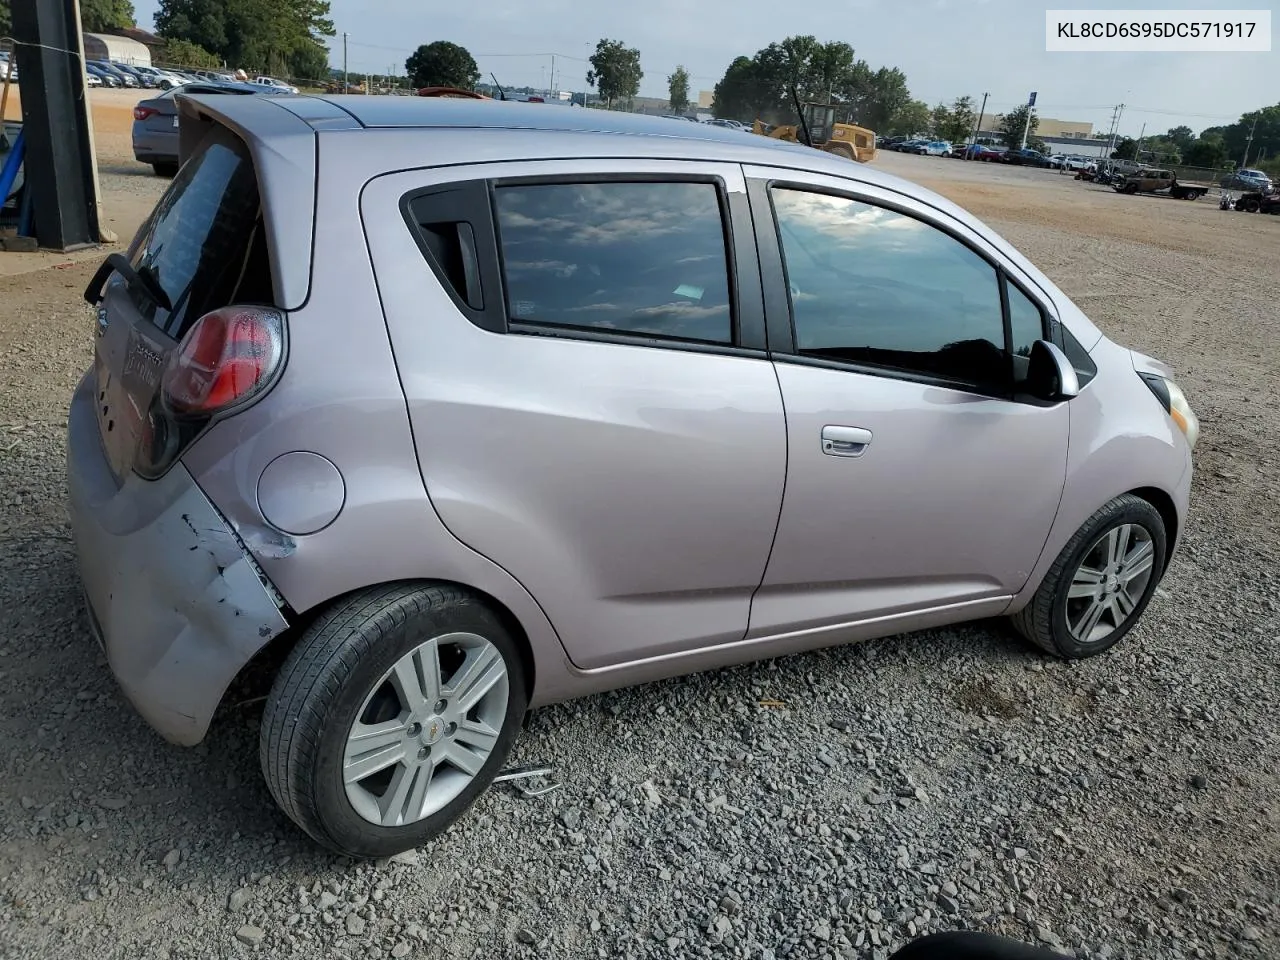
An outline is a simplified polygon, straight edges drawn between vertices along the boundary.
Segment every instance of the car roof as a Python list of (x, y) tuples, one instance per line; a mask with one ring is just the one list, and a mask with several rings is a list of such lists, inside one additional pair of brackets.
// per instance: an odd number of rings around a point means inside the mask
[(363, 128), (452, 128), (534, 130), (569, 133), (604, 133), (665, 136), (682, 136), (695, 139), (741, 143), (741, 136), (707, 124), (693, 124), (682, 118), (657, 117), (611, 111), (576, 108), (560, 109), (542, 104), (495, 100), (484, 101), (456, 98), (376, 97), (356, 95), (311, 96), (335, 105)]

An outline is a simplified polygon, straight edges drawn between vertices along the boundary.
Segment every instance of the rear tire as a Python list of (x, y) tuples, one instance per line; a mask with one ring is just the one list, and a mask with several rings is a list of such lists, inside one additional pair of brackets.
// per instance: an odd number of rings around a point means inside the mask
[(420, 845), (450, 826), (487, 787), (502, 766), (527, 709), (528, 695), (521, 648), (492, 609), (464, 589), (447, 585), (396, 584), (363, 590), (334, 605), (305, 631), (278, 674), (268, 699), (260, 731), (260, 761), (269, 791), (286, 814), (313, 839), (338, 853), (357, 858), (385, 857)]
[(175, 177), (179, 169), (179, 164), (176, 162), (166, 161), (164, 162), (156, 162), (152, 164), (154, 172), (158, 176), (166, 178), (171, 178)]
[[(1028, 605), (1011, 617), (1014, 627), (1028, 640), (1048, 653), (1067, 659), (1082, 659), (1102, 653), (1120, 641), (1141, 617), (1163, 574), (1166, 554), (1167, 534), (1161, 514), (1148, 502), (1132, 494), (1122, 495), (1098, 510), (1063, 547)], [(1089, 621), (1096, 607), (1104, 608), (1099, 616)], [(1114, 542), (1118, 549), (1108, 554)]]

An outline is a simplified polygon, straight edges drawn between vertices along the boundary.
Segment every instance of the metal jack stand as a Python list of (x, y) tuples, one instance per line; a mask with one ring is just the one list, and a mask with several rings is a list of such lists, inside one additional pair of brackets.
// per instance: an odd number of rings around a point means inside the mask
[[(541, 797), (558, 789), (563, 785), (555, 779), (553, 768), (549, 766), (527, 765), (508, 768), (500, 772), (494, 778), (494, 783), (510, 782), (517, 792), (525, 798)], [(544, 779), (548, 782), (540, 786), (529, 786), (524, 781), (531, 779)]]

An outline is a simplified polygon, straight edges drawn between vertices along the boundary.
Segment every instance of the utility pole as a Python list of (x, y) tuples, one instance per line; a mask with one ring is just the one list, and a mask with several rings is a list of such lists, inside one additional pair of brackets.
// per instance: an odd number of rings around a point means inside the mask
[(1115, 139), (1118, 132), (1118, 124), (1125, 105), (1122, 103), (1115, 108), (1110, 134), (1109, 132), (1109, 142), (1106, 159), (1110, 160), (1110, 154), (1115, 150)]
[(1134, 158), (1134, 162), (1141, 165), (1142, 161), (1140, 156), (1143, 139), (1145, 138), (1145, 121), (1141, 128), (1140, 133), (1135, 150)]
[(347, 47), (348, 33), (344, 31), (343, 34), (343, 78), (344, 82), (342, 91), (344, 94), (348, 92), (349, 83), (348, 72), (348, 64)]
[(1256, 128), (1257, 118), (1256, 113), (1248, 136), (1246, 139), (1246, 147), (1244, 156), (1241, 162), (1241, 169), (1247, 168), (1248, 159)]
[[(985, 112), (985, 107), (989, 96), (989, 92), (984, 92), (979, 114), (975, 122), (972, 138), (972, 142), (976, 144), (976, 139), (980, 131)], [(971, 151), (966, 150), (965, 155), (966, 160), (972, 159)]]
[(554, 92), (555, 86), (555, 54), (551, 54), (551, 74), (550, 89), (547, 91), (550, 96)]

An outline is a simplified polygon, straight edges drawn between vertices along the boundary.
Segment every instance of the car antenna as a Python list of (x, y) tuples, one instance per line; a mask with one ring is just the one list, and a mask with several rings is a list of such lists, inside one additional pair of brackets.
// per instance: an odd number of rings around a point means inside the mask
[(805, 145), (813, 147), (812, 138), (798, 96), (797, 90), (794, 82), (790, 87), (791, 96), (796, 109), (804, 140)]
[(507, 100), (504, 89), (497, 80), (495, 74), (491, 71), (491, 77), (497, 90), (499, 95), (499, 99), (503, 101)]

